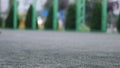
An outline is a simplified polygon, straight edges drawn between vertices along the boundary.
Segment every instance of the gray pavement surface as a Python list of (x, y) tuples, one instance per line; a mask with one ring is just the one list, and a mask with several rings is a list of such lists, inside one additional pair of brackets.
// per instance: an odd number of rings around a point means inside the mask
[(60, 31), (62, 32), (52, 31), (44, 31), (20, 30), (5, 30), (1, 29), (0, 38), (0, 68), (120, 68), (120, 35), (118, 34), (97, 33), (90, 33), (72, 32), (68, 32)]

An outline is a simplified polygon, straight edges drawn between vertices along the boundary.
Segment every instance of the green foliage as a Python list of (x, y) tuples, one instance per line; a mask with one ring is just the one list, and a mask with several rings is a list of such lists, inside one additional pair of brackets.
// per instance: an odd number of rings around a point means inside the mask
[[(32, 29), (32, 22), (33, 10), (33, 6), (31, 5), (28, 10), (26, 17), (25, 26), (26, 24), (26, 29)], [(38, 24), (37, 23), (36, 25), (37, 29), (38, 28)], [(37, 22), (37, 20), (36, 18), (36, 24)]]
[(53, 4), (49, 9), (49, 13), (44, 25), (45, 27), (45, 29), (53, 29)]
[(97, 30), (97, 31), (101, 31), (101, 26), (102, 22), (101, 24), (102, 19), (101, 21), (102, 17), (102, 14), (101, 16), (102, 11), (102, 7), (101, 3), (97, 2), (94, 6), (92, 11), (92, 15), (90, 21), (90, 27), (92, 31)]
[(0, 16), (0, 27), (2, 27), (2, 18)]
[(68, 7), (67, 12), (65, 24), (65, 29), (68, 30), (75, 30), (76, 28), (76, 5), (74, 4), (72, 4)]
[[(13, 16), (14, 10), (14, 6), (11, 6), (8, 16), (5, 21), (5, 27), (8, 28), (13, 28), (13, 27), (14, 19), (13, 21), (14, 17), (14, 14)], [(19, 19), (17, 15), (18, 20), (17, 18), (17, 28), (19, 25)]]
[(120, 34), (120, 15), (119, 15), (117, 23), (117, 29)]

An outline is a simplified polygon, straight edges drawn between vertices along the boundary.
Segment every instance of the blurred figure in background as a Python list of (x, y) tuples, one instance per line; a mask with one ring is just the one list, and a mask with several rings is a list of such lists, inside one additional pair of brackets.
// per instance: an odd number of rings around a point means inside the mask
[(64, 29), (64, 22), (66, 14), (66, 10), (68, 6), (69, 2), (69, 0), (59, 0), (59, 3), (58, 16), (59, 28), (62, 29), (60, 28)]
[(119, 0), (108, 0), (108, 27), (107, 31), (108, 33), (113, 32), (117, 32), (116, 24), (118, 17), (120, 13), (120, 8), (119, 10), (120, 7)]

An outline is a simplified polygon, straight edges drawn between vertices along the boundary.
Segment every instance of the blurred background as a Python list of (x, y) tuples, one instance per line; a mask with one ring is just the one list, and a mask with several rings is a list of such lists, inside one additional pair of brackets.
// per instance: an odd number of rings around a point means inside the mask
[(120, 30), (120, 0), (0, 0), (0, 68), (120, 68), (120, 34), (119, 36)]
[[(0, 23), (2, 28), (13, 28), (15, 25), (15, 19), (16, 21), (16, 28), (23, 29), (31, 29), (34, 27), (36, 27), (36, 29), (53, 29), (54, 27), (59, 30), (72, 30), (89, 31), (108, 31), (110, 26), (116, 28), (113, 28), (115, 32), (115, 29), (119, 31), (119, 21), (118, 19), (119, 13), (118, 9), (120, 10), (120, 8), (117, 9), (118, 10), (110, 10), (114, 13), (118, 15), (116, 16), (111, 14), (111, 16), (109, 16), (108, 8), (109, 6), (109, 2), (112, 2), (117, 1), (119, 4), (119, 1), (117, 0), (94, 0), (84, 0), (86, 1), (80, 0), (79, 4), (77, 0), (56, 0), (59, 1), (55, 3), (55, 0), (0, 0)], [(111, 20), (109, 22), (109, 19), (114, 19), (112, 21), (115, 22), (116, 23), (111, 25), (107, 23), (110, 23), (111, 21)], [(16, 5), (15, 6), (15, 1), (18, 4)], [(16, 11), (16, 15), (14, 15), (15, 13)], [(54, 11), (56, 10), (57, 12)], [(114, 25), (116, 26), (111, 26)], [(55, 24), (56, 23), (58, 24)], [(115, 25), (116, 24), (118, 25)]]

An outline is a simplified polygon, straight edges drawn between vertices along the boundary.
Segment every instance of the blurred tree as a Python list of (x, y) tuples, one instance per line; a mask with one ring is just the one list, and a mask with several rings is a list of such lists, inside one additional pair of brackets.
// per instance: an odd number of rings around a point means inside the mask
[[(5, 25), (6, 28), (13, 28), (13, 26), (14, 20), (13, 22), (14, 17), (13, 12), (14, 14), (14, 6), (11, 6), (8, 16), (5, 21), (6, 24)], [(19, 25), (19, 18), (17, 17), (18, 18), (17, 21), (17, 28)]]
[(101, 0), (86, 0), (86, 15), (85, 13), (86, 17), (86, 25), (90, 26), (90, 19), (92, 15), (91, 13), (96, 3), (101, 3), (103, 1)]
[(120, 34), (120, 15), (119, 15), (117, 23), (117, 29)]
[[(32, 29), (32, 22), (33, 10), (33, 6), (31, 4), (30, 6), (27, 13), (26, 17), (25, 26), (26, 24), (26, 29)], [(37, 23), (36, 25), (37, 29), (38, 28), (38, 24)], [(37, 20), (36, 18), (36, 24), (37, 22)]]
[(0, 16), (0, 27), (2, 27), (2, 18)]
[(76, 28), (76, 4), (71, 4), (68, 8), (66, 18), (65, 25), (65, 29), (68, 30), (75, 30)]
[(92, 9), (93, 4), (90, 4), (92, 3), (88, 1), (90, 0), (87, 0), (86, 3), (86, 15), (85, 13), (86, 17), (85, 15), (86, 19), (86, 25), (90, 25), (90, 21)]
[(49, 13), (45, 23), (45, 25), (44, 23), (45, 29), (53, 29), (53, 7), (52, 5), (49, 9)]
[(92, 15), (90, 21), (90, 27), (92, 31), (97, 30), (97, 31), (101, 31), (101, 23), (102, 25), (101, 20), (101, 16), (102, 10), (102, 6), (100, 2), (98, 2), (93, 6)]

